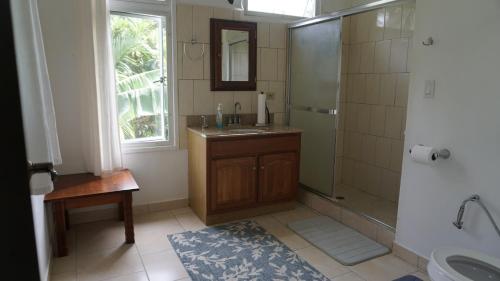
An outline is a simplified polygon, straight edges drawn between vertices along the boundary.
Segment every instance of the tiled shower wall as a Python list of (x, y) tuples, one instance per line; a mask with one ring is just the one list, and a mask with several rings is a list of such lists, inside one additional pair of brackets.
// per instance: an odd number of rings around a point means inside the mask
[(344, 18), (342, 34), (343, 46), (340, 107), (341, 113), (337, 138), (336, 161), (336, 176), (336, 186), (354, 188), (391, 201), (396, 202), (399, 194), (403, 149), (410, 66), (408, 55), (412, 40), (415, 6), (414, 2), (349, 16)]
[[(274, 98), (268, 101), (269, 112), (274, 113), (274, 123), (282, 123), (285, 109), (286, 46), (286, 23), (272, 23), (257, 21), (261, 18), (246, 16), (241, 12), (228, 9), (193, 5), (177, 5), (176, 19), (177, 23), (177, 67), (179, 122), (179, 148), (186, 148), (186, 132), (187, 116), (214, 114), (218, 103), (223, 103), (224, 113), (233, 113), (234, 102), (241, 102), (241, 113), (256, 113), (257, 93), (261, 91), (274, 93)], [(258, 22), (257, 42), (258, 47), (257, 56), (257, 91), (248, 92), (236, 91), (210, 91), (210, 18), (229, 19)], [(197, 40), (197, 44), (191, 44), (192, 39)]]

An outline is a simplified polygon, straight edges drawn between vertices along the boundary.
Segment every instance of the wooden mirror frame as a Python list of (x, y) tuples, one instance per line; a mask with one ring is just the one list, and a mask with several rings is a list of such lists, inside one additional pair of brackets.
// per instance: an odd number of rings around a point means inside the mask
[[(210, 18), (210, 48), (211, 90), (214, 91), (255, 91), (256, 87), (257, 47), (257, 23), (253, 22), (249, 22), (229, 20), (218, 19)], [(246, 31), (249, 32), (249, 60), (248, 81), (222, 81), (222, 64), (221, 35), (223, 29), (230, 30)]]

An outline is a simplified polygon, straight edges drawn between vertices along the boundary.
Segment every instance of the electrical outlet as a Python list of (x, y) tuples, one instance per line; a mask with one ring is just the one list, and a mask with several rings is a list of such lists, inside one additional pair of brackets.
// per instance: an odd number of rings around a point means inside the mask
[(266, 96), (268, 100), (274, 100), (275, 93), (273, 92), (266, 92)]

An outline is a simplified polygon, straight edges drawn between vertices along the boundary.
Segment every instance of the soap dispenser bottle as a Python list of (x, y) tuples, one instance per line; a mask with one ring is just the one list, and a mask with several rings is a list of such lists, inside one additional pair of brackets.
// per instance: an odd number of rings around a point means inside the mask
[(221, 103), (219, 103), (217, 107), (216, 114), (216, 126), (218, 129), (222, 129), (223, 127), (223, 107)]

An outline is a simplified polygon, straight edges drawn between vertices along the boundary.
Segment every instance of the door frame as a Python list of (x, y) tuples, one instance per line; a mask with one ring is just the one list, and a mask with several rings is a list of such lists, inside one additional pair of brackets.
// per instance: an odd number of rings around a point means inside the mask
[(4, 244), (0, 255), (0, 259), (9, 262), (2, 269), (2, 279), (9, 280), (40, 280), (33, 220), (25, 143), (21, 110), (20, 91), (18, 81), (17, 71), (11, 14), (10, 1), (1, 1), (0, 12), (0, 31), (4, 36), (2, 47), (2, 66), (3, 70), (0, 76), (0, 82), (3, 88), (2, 103), (8, 105), (0, 111), (0, 120), (5, 120), (2, 130), (6, 132), (0, 140), (0, 145), (4, 148), (2, 153), (1, 170), (2, 188), (0, 188), (1, 208), (4, 227), (0, 237)]

